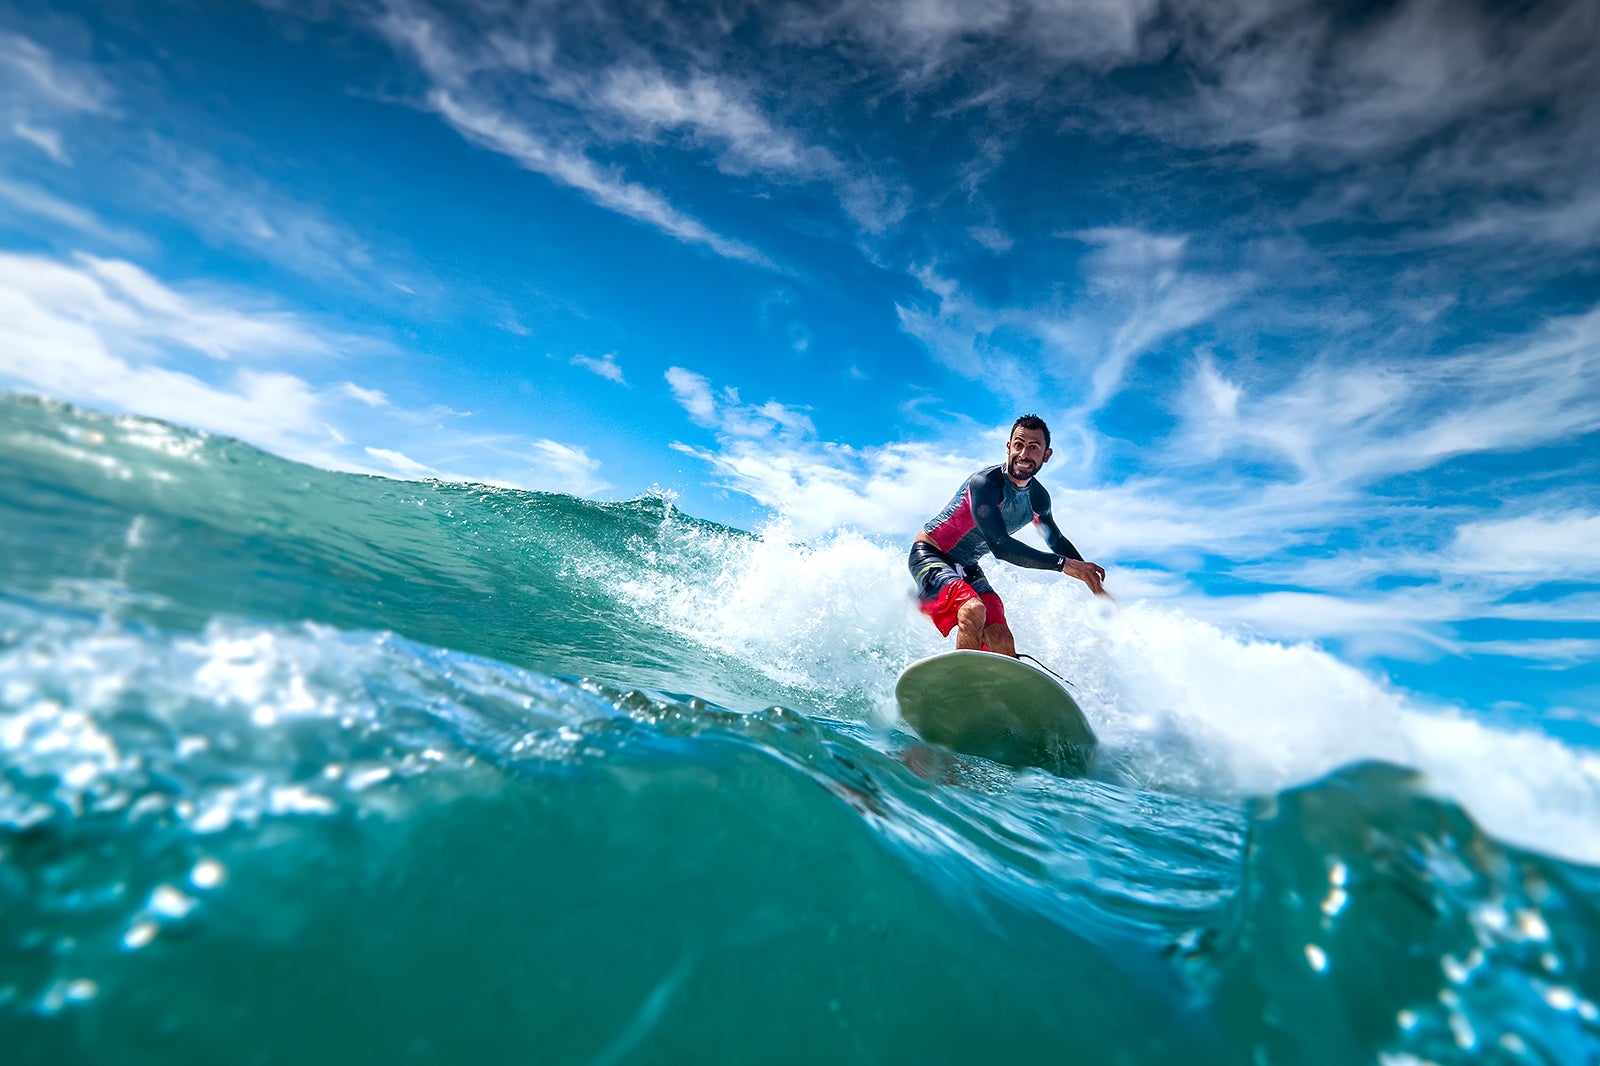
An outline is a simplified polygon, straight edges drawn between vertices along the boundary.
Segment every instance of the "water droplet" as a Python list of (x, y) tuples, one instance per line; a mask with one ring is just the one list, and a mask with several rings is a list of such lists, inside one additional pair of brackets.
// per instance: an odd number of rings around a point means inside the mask
[(220, 862), (213, 859), (203, 859), (195, 865), (190, 874), (190, 881), (196, 888), (207, 889), (213, 888), (221, 884), (225, 876), (225, 869)]
[(1306, 957), (1312, 969), (1320, 973), (1326, 971), (1328, 963), (1326, 952), (1319, 946), (1315, 944), (1307, 944), (1304, 949)]
[(170, 885), (160, 885), (152, 893), (146, 909), (151, 913), (162, 917), (180, 919), (188, 915), (197, 906), (197, 901)]
[(123, 946), (130, 950), (136, 950), (146, 946), (154, 940), (159, 930), (158, 924), (151, 921), (141, 921), (131, 926), (122, 938)]
[(1540, 989), (1542, 996), (1551, 1007), (1559, 1011), (1572, 1011), (1578, 1006), (1578, 998), (1576, 994), (1569, 986), (1545, 986)]
[(1538, 910), (1526, 909), (1517, 911), (1515, 917), (1517, 930), (1527, 939), (1541, 941), (1547, 941), (1550, 937), (1550, 930)]

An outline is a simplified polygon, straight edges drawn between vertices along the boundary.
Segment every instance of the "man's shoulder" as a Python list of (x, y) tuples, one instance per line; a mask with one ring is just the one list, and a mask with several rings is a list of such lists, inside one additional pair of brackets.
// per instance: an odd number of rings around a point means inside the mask
[(993, 483), (998, 484), (1003, 477), (1002, 465), (996, 464), (981, 469), (973, 473), (968, 479), (968, 484)]

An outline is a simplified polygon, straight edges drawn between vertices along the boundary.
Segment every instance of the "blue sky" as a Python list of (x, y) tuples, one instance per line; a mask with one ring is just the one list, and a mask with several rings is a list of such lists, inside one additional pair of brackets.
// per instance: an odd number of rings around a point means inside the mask
[(393, 476), (467, 478), (616, 499), (666, 487), (688, 512), (748, 528), (781, 511), (804, 537), (846, 525), (893, 542), (906, 537), (974, 467), (998, 460), (1011, 418), (1032, 409), (1051, 421), (1057, 453), (1045, 472), (1063, 526), (1124, 598), (1156, 598), (1209, 621), (1276, 639), (1310, 639), (1420, 692), (1508, 715), (1600, 721), (1600, 67), (1592, 57), (1600, 10), (1585, 0), (1514, 6), (1423, 0), (1353, 6), (1230, 0), (939, 0), (662, 6), (306, 0), (220, 5), (133, 2), (0, 6), (0, 385), (235, 435), (296, 460)]

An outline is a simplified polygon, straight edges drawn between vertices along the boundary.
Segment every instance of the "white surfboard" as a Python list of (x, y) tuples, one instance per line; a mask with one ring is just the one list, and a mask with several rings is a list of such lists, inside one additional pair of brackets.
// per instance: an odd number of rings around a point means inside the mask
[(960, 650), (935, 655), (911, 664), (902, 672), (895, 689), (902, 716), (928, 742), (1014, 766), (1036, 766), (1059, 773), (1083, 772), (1098, 741), (1089, 723), (1060, 680), (1026, 661), (984, 651)]

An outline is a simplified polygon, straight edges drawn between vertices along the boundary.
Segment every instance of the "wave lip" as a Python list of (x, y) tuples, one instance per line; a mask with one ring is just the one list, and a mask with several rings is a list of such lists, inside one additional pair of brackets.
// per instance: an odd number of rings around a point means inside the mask
[(1486, 1059), (1583, 1062), (1600, 1055), (1600, 960), (1600, 912), (1593, 906), (1600, 873), (1503, 846), (1475, 825), (1462, 809), (1430, 794), (1418, 773), (1371, 762), (1346, 768), (1322, 781), (1278, 795), (1261, 806), (1254, 821), (1234, 923), (1215, 950), (1216, 1011), (1274, 1061), (1480, 1062)]

